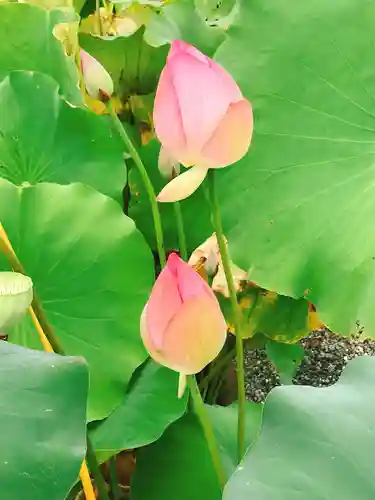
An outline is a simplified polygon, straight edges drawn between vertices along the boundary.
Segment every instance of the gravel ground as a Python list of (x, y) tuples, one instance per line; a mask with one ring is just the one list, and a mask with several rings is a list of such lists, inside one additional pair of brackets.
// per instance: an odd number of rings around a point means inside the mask
[[(360, 335), (350, 338), (346, 338), (332, 333), (328, 330), (322, 329), (313, 332), (299, 343), (305, 348), (306, 355), (298, 369), (293, 382), (300, 385), (309, 385), (319, 387), (332, 385), (338, 380), (347, 361), (358, 356), (369, 355), (375, 355), (375, 340), (362, 339)], [(264, 349), (258, 349), (245, 351), (245, 364), (246, 392), (248, 399), (257, 402), (262, 402), (272, 388), (280, 384), (278, 375), (272, 363), (268, 360)]]

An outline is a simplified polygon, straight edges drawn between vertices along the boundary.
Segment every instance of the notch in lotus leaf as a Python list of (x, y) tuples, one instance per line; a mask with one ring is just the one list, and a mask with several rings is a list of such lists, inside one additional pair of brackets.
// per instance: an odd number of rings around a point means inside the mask
[(0, 272), (0, 330), (8, 329), (19, 321), (26, 312), (32, 301), (33, 297), (33, 284), (30, 278), (21, 274), (13, 272)]

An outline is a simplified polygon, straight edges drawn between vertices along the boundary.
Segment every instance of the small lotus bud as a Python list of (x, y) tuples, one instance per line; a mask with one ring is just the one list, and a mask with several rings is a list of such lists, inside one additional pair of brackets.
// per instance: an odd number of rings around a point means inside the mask
[(81, 64), (83, 79), (86, 90), (90, 97), (104, 101), (109, 100), (114, 90), (112, 78), (102, 65), (92, 56), (82, 49), (80, 49)]
[(144, 345), (152, 358), (157, 362), (179, 373), (180, 377), (178, 392), (179, 398), (183, 394), (186, 384), (186, 376), (199, 372), (217, 356), (225, 343), (227, 332), (226, 323), (215, 295), (209, 286), (192, 267), (179, 258), (177, 254), (173, 253), (169, 257), (166, 265), (159, 275), (152, 290), (150, 298), (143, 311), (141, 319), (141, 334)]

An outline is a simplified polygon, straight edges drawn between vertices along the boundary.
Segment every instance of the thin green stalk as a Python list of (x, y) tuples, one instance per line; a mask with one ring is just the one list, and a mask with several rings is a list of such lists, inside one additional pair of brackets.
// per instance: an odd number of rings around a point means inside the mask
[(162, 268), (166, 263), (166, 256), (163, 241), (163, 233), (160, 214), (155, 192), (152, 184), (145, 167), (127, 132), (123, 126), (116, 113), (110, 100), (108, 107), (113, 123), (133, 160), (136, 167), (137, 168), (146, 189), (151, 207), (156, 237), (157, 247), (160, 263)]
[(216, 385), (212, 391), (211, 399), (211, 403), (209, 404), (217, 404), (216, 402), (218, 398), (220, 392), (224, 383), (224, 379), (225, 378), (221, 377), (216, 381)]
[(235, 355), (235, 352), (231, 349), (219, 358), (216, 359), (211, 368), (209, 372), (202, 382), (201, 389), (203, 389), (210, 384), (211, 381), (231, 362)]
[(112, 500), (119, 500), (119, 488), (117, 471), (116, 462), (116, 456), (114, 456), (110, 458), (109, 465), (111, 488)]
[(227, 479), (221, 460), (218, 447), (210, 421), (205, 409), (204, 404), (196, 379), (194, 375), (190, 375), (188, 378), (188, 385), (193, 403), (194, 409), (201, 424), (212, 460), (214, 468), (216, 472), (221, 489), (223, 490), (226, 483)]
[(94, 448), (88, 435), (87, 436), (87, 451), (86, 456), (89, 469), (95, 481), (95, 486), (97, 487), (99, 494), (98, 500), (110, 500), (108, 492), (106, 483), (100, 470), (100, 467), (95, 453)]
[(238, 388), (238, 433), (237, 438), (238, 462), (242, 461), (245, 451), (245, 408), (246, 402), (245, 387), (244, 364), (244, 356), (242, 334), (242, 329), (241, 312), (237, 300), (234, 280), (231, 269), (231, 262), (228, 249), (222, 227), (220, 209), (216, 187), (215, 177), (216, 173), (214, 169), (208, 171), (209, 189), (209, 194), (210, 198), (214, 229), (216, 233), (218, 243), (229, 292), (234, 322), (236, 345), (237, 380)]
[(203, 393), (202, 397), (203, 401), (207, 401), (207, 398), (209, 386), (207, 384), (206, 387), (205, 385), (203, 389)]
[(183, 218), (181, 208), (181, 206), (179, 202), (174, 202), (173, 205), (174, 205), (174, 209), (178, 234), (179, 246), (180, 253), (183, 260), (187, 261), (188, 256), (184, 226)]

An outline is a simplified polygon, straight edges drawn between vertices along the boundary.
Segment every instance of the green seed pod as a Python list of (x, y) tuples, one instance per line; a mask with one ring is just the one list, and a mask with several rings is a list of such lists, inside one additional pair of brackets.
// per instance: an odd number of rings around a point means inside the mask
[(32, 301), (33, 297), (33, 285), (30, 278), (21, 274), (13, 272), (0, 272), (0, 332), (11, 327), (19, 321), (26, 312)]

